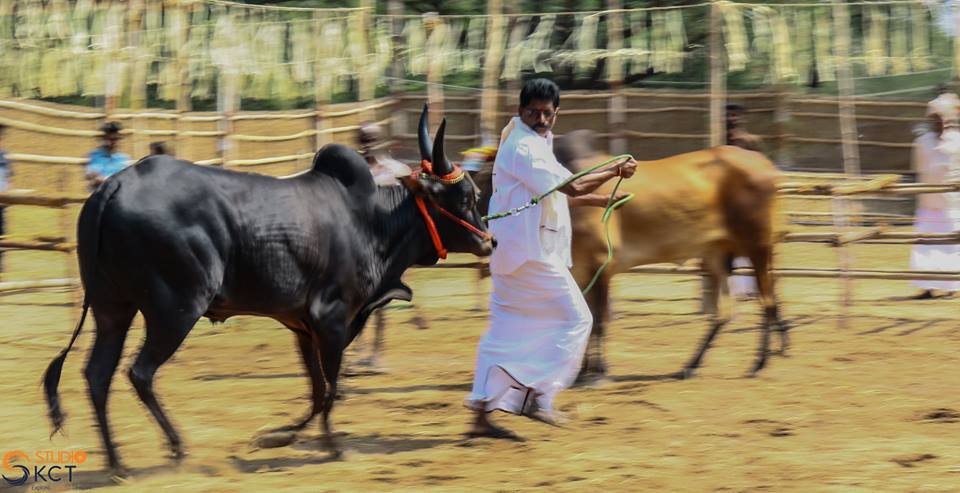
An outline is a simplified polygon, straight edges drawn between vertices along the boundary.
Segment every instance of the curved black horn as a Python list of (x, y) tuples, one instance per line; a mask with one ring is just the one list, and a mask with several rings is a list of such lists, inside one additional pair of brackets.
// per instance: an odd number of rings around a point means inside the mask
[(418, 126), (418, 142), (420, 154), (422, 160), (431, 160), (431, 150), (433, 146), (430, 137), (428, 115), (429, 111), (428, 104), (425, 103), (421, 114)]
[(432, 157), (433, 169), (434, 174), (438, 176), (444, 176), (450, 174), (454, 169), (452, 165), (446, 158), (444, 150), (444, 138), (446, 119), (444, 118), (441, 123), (435, 138)]

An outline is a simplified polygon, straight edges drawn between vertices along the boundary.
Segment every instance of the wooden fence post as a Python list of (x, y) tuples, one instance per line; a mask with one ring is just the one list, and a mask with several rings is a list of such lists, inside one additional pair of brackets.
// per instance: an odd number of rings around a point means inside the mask
[(176, 76), (176, 93), (175, 108), (177, 116), (176, 122), (175, 153), (180, 159), (191, 159), (189, 153), (185, 152), (187, 147), (186, 139), (183, 135), (184, 131), (182, 117), (191, 110), (190, 84), (188, 68), (188, 54), (185, 48), (188, 40), (189, 30), (189, 18), (187, 10), (190, 0), (171, 0), (172, 17), (171, 21), (176, 23), (178, 28), (175, 34), (175, 55), (174, 64)]
[(623, 59), (618, 52), (623, 48), (623, 23), (622, 0), (607, 0), (608, 10), (613, 11), (607, 14), (608, 38), (606, 65), (607, 71), (607, 79), (612, 93), (609, 101), (608, 124), (608, 131), (611, 135), (609, 143), (609, 150), (612, 155), (620, 155), (627, 151), (626, 140), (623, 133), (626, 123), (626, 99), (623, 93), (624, 78)]
[[(60, 234), (64, 243), (75, 243), (75, 226), (72, 212), (73, 208), (69, 203), (65, 203), (58, 209)], [(64, 252), (65, 266), (64, 277), (68, 279), (76, 279), (79, 283), (79, 269), (78, 262), (73, 252)], [(70, 300), (72, 308), (71, 318), (79, 319), (79, 313), (82, 308), (83, 296), (82, 285), (79, 284), (70, 289)], [(68, 171), (67, 167), (61, 167), (58, 179), (58, 190), (60, 194), (65, 195), (69, 194), (69, 182)]]
[(324, 17), (320, 11), (313, 11), (313, 17), (314, 33), (319, 42), (315, 45), (314, 56), (314, 95), (316, 142), (317, 151), (330, 141), (329, 136), (325, 131), (328, 127), (325, 112), (326, 105), (329, 103), (329, 95), (324, 89), (324, 85), (320, 81), (327, 76), (324, 72), (324, 67), (320, 60), (322, 38), (324, 27)]
[[(710, 81), (709, 134), (709, 145), (713, 147), (723, 145), (725, 140), (726, 75), (724, 69), (724, 54), (721, 19), (722, 14), (719, 3), (714, 2), (710, 3), (709, 23), (710, 27), (709, 38)], [(717, 297), (713, 290), (722, 288), (714, 285), (705, 275), (702, 280), (701, 311), (706, 314), (718, 314)]]
[[(839, 0), (833, 0), (835, 41), (834, 50), (836, 60), (838, 87), (838, 104), (841, 133), (844, 173), (850, 176), (860, 176), (860, 164), (858, 144), (858, 134), (855, 110), (853, 73), (849, 64), (849, 52), (851, 44), (849, 7)], [(853, 267), (853, 257), (849, 247), (841, 244), (838, 248), (838, 261), (842, 274), (841, 313), (838, 319), (838, 326), (844, 329), (847, 325), (847, 319), (850, 313), (853, 297), (853, 281), (847, 274)], [(833, 199), (835, 224), (839, 232), (848, 233), (850, 226), (851, 199), (837, 196)]]
[(442, 72), (444, 61), (441, 51), (444, 47), (442, 36), (447, 28), (442, 19), (436, 13), (430, 12), (423, 15), (424, 24), (427, 35), (427, 39), (425, 48), (428, 60), (427, 71), (427, 85), (426, 90), (427, 100), (430, 106), (429, 118), (431, 129), (436, 129), (443, 118), (444, 94), (442, 83)]
[(127, 52), (128, 66), (131, 72), (129, 78), (130, 86), (129, 90), (130, 100), (129, 106), (133, 114), (131, 120), (131, 126), (134, 133), (132, 137), (133, 142), (132, 149), (133, 158), (138, 159), (147, 154), (147, 148), (144, 144), (144, 140), (141, 131), (141, 120), (138, 115), (146, 106), (146, 85), (147, 67), (141, 51), (143, 42), (141, 24), (145, 6), (144, 0), (130, 0), (130, 7), (127, 11)]
[(404, 4), (402, 0), (389, 0), (388, 6), (389, 14), (393, 17), (390, 24), (395, 56), (391, 68), (391, 96), (394, 100), (394, 109), (391, 121), (391, 134), (392, 138), (406, 131), (406, 115), (400, 103), (399, 97), (402, 92), (404, 73), (404, 61), (398, 54), (404, 52), (404, 40), (402, 35)]
[[(360, 73), (358, 97), (362, 108), (370, 105), (370, 102), (375, 98), (377, 82), (377, 74), (367, 68), (371, 63), (369, 60), (371, 51), (370, 46), (370, 35), (373, 31), (373, 15), (375, 12), (375, 2), (372, 0), (360, 0), (360, 6), (363, 10), (359, 12), (362, 35), (362, 47), (364, 55), (367, 59), (363, 66)], [(377, 120), (375, 110), (366, 110), (360, 112), (360, 121), (367, 120), (373, 121)]]
[(481, 99), (481, 130), (482, 138), (493, 138), (498, 140), (499, 131), (496, 127), (499, 120), (500, 103), (499, 90), (500, 65), (503, 49), (503, 31), (504, 21), (502, 0), (489, 0), (487, 4), (487, 12), (488, 18), (486, 44), (486, 55), (484, 59), (483, 76), (483, 89)]

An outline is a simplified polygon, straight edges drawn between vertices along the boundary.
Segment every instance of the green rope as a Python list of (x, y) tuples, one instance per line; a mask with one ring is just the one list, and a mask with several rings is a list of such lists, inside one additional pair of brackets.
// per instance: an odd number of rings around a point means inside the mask
[[(533, 198), (525, 205), (495, 214), (484, 216), (482, 220), (489, 221), (511, 216), (536, 205), (547, 196), (566, 186), (570, 183), (580, 178), (614, 162), (631, 158), (631, 155), (623, 154), (604, 161), (588, 169), (575, 173), (561, 183), (547, 191)], [(589, 284), (582, 291), (583, 296), (587, 294), (613, 259), (613, 247), (610, 237), (609, 222), (612, 212), (634, 198), (634, 194), (629, 194), (614, 203), (614, 197), (624, 178), (620, 177), (611, 193), (602, 217), (602, 222), (604, 226), (607, 248), (607, 258), (595, 273)]]

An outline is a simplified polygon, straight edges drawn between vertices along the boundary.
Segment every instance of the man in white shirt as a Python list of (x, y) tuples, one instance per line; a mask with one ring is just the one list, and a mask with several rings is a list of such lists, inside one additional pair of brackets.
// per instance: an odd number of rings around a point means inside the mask
[[(567, 195), (589, 204), (603, 200), (590, 193), (612, 178), (633, 176), (637, 163), (631, 160), (619, 166), (615, 164), (566, 184), (531, 208), (517, 214), (490, 221), (490, 232), (498, 238), (498, 247), (490, 258), (493, 287), (490, 304), (490, 327), (479, 343), (473, 390), (464, 403), (477, 414), (469, 435), (502, 438), (517, 438), (515, 434), (489, 422), (488, 413), (499, 410), (522, 415), (551, 424), (557, 424), (552, 402), (557, 393), (572, 383), (579, 369), (592, 325), (592, 318), (583, 296), (571, 274), (571, 225)], [(494, 166), (493, 187), (489, 210), (491, 214), (522, 206), (535, 197), (564, 183), (572, 175), (554, 157), (552, 128), (556, 121), (559, 105), (559, 88), (547, 79), (533, 79), (523, 85), (518, 113), (504, 131)]]
[[(931, 128), (914, 141), (912, 164), (917, 173), (917, 181), (923, 183), (948, 183), (950, 176), (951, 160), (945, 138), (944, 121), (957, 124), (959, 97), (943, 88), (940, 95), (928, 104), (927, 114), (931, 119)], [(918, 196), (915, 228), (918, 233), (949, 233), (960, 230), (960, 210), (957, 210), (958, 192), (937, 194), (922, 194)], [(943, 271), (960, 271), (960, 245), (916, 245), (912, 247), (911, 268), (916, 270)], [(937, 281), (921, 280), (912, 283), (921, 290), (914, 299), (929, 299), (952, 294), (960, 289), (960, 281)]]
[(390, 157), (388, 153), (383, 150), (382, 129), (375, 123), (368, 122), (359, 125), (358, 136), (360, 154), (364, 156), (369, 166), (375, 182), (379, 186), (401, 186), (400, 178), (411, 175), (411, 169), (406, 165)]

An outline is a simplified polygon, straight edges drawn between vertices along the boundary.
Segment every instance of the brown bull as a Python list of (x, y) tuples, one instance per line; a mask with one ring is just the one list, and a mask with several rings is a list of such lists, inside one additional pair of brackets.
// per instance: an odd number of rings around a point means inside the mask
[[(613, 259), (586, 297), (595, 321), (580, 378), (603, 376), (607, 371), (602, 343), (609, 317), (610, 279), (634, 266), (665, 262), (682, 263), (690, 259), (700, 259), (710, 285), (708, 302), (717, 307), (709, 331), (678, 377), (687, 379), (698, 368), (713, 339), (730, 319), (728, 281), (734, 257), (748, 257), (753, 264), (764, 315), (760, 344), (751, 375), (763, 368), (767, 359), (771, 326), (776, 326), (781, 340), (781, 354), (788, 346), (787, 325), (781, 320), (775, 293), (772, 272), (773, 250), (776, 239), (775, 209), (777, 170), (769, 160), (759, 153), (730, 146), (723, 146), (640, 163), (633, 178), (623, 181), (617, 192), (636, 195), (613, 215), (610, 226), (614, 252)], [(604, 209), (595, 207), (571, 208), (573, 232), (573, 274), (581, 288), (588, 284), (607, 256), (607, 246), (601, 217)], [(588, 168), (612, 157), (595, 151), (591, 131), (574, 131), (556, 140), (555, 151), (558, 159), (573, 172)], [(474, 178), (484, 195), (481, 201), (485, 206), (490, 194), (490, 180), (482, 172)], [(611, 182), (595, 193), (609, 195), (615, 182)]]

